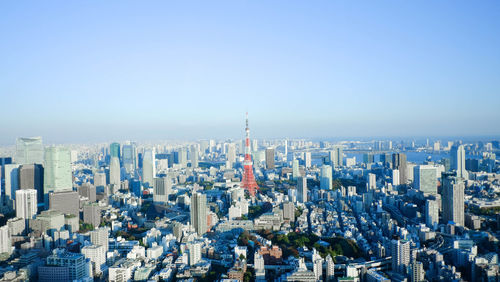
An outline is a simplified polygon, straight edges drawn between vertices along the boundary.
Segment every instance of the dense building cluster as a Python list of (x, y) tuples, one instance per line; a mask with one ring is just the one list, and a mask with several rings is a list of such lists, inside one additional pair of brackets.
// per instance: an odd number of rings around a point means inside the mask
[[(87, 145), (45, 146), (40, 138), (17, 138), (15, 146), (1, 148), (0, 257), (0, 281), (194, 281), (439, 281), (499, 281), (500, 197), (500, 164), (497, 155), (500, 150), (498, 141), (462, 141), (396, 140), (320, 142), (307, 140), (202, 140), (194, 142), (167, 142), (154, 144), (130, 142)], [(258, 186), (253, 192), (246, 188), (242, 181), (249, 166)]]

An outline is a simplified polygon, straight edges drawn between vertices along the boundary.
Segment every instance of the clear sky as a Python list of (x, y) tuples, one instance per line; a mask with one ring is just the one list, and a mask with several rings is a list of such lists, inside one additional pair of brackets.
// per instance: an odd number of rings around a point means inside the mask
[(392, 136), (500, 135), (500, 1), (220, 1), (121, 1), (0, 1), (0, 144), (13, 144), (17, 136), (42, 136), (48, 142), (93, 142), (116, 140), (194, 139), (199, 138), (239, 138), (244, 136), (244, 113), (249, 110), (251, 134), (258, 138), (291, 137)]

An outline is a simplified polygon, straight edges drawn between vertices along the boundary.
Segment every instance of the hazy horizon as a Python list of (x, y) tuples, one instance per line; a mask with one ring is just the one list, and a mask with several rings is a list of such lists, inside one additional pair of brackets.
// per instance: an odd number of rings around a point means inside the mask
[(251, 138), (340, 138), (344, 136), (363, 136), (370, 139), (385, 136), (500, 136), (500, 51), (500, 2), (432, 1), (406, 2), (382, 1), (361, 3), (320, 1), (314, 3), (294, 1), (141, 2), (125, 1), (105, 1), (69, 2), (65, 1), (33, 2), (0, 2), (0, 92), (2, 108), (0, 145), (12, 145), (17, 137), (42, 136), (45, 143), (92, 143), (126, 140), (181, 140), (243, 138), (245, 112), (249, 111)]

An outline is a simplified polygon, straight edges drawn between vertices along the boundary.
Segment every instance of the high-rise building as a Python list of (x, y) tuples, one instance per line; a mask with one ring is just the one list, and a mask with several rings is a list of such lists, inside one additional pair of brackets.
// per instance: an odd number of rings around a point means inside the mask
[(284, 202), (283, 205), (283, 219), (291, 222), (295, 222), (295, 206), (293, 202)]
[(91, 184), (87, 182), (88, 183), (84, 183), (76, 189), (81, 197), (85, 197), (90, 201), (88, 202), (92, 203), (96, 201), (96, 186)]
[(374, 163), (374, 157), (373, 153), (365, 153), (363, 156), (363, 161), (365, 164), (369, 164)]
[(316, 250), (317, 249), (313, 248), (312, 260), (313, 266), (313, 271), (317, 282), (318, 281), (323, 281), (323, 264), (324, 260)]
[(68, 252), (62, 249), (56, 249), (53, 254), (47, 257), (46, 261), (48, 266), (67, 267), (69, 270), (69, 281), (78, 280), (85, 278), (86, 274), (86, 262), (85, 258), (83, 254), (77, 253)]
[(44, 179), (44, 201), (47, 202), (48, 200), (48, 195), (50, 192), (71, 191), (72, 189), (72, 178), (71, 159), (70, 152), (67, 148), (61, 147), (57, 147), (53, 146), (45, 149), (45, 156)]
[(392, 172), (392, 185), (396, 187), (397, 186), (399, 186), (400, 182), (399, 171), (398, 169), (393, 169)]
[(343, 147), (339, 145), (335, 145), (337, 146), (334, 146), (332, 151), (329, 152), (330, 165), (334, 168), (337, 168), (342, 167), (343, 163)]
[(298, 177), (302, 176), (300, 174), (299, 164), (299, 161), (296, 159), (294, 159), (292, 163), (292, 177), (295, 181)]
[(105, 187), (107, 182), (106, 181), (106, 174), (103, 172), (96, 172), (95, 174), (94, 172), (93, 183), (96, 188), (99, 187)]
[(11, 201), (16, 198), (15, 197), (15, 191), (19, 189), (19, 169), (20, 165), (16, 164), (8, 164), (4, 165), (4, 176), (3, 174), (4, 182), (4, 194), (6, 198), (6, 200), (10, 202)]
[(425, 278), (425, 273), (423, 265), (423, 263), (419, 261), (415, 261), (415, 262), (411, 264), (410, 269), (411, 267), (411, 277), (410, 281), (413, 282), (420, 282), (427, 281)]
[(191, 218), (191, 224), (195, 230), (200, 236), (206, 233), (207, 229), (206, 200), (206, 195), (196, 192), (192, 194), (191, 203), (191, 208), (190, 212)]
[(300, 203), (305, 203), (308, 201), (307, 196), (308, 191), (307, 186), (307, 178), (305, 177), (298, 177), (297, 182), (297, 201)]
[(126, 172), (128, 173), (132, 173), (137, 167), (137, 150), (135, 144), (124, 144), (122, 148), (122, 156), (123, 168), (124, 166)]
[(109, 239), (108, 241), (109, 233), (109, 228), (107, 227), (101, 227), (95, 230), (91, 231), (90, 232), (90, 239), (92, 244), (95, 245), (100, 245), (104, 246), (104, 247), (106, 254), (109, 248)]
[(21, 165), (18, 170), (19, 174), (19, 189), (35, 189), (37, 192), (37, 203), (44, 203), (43, 194), (43, 174), (44, 172), (42, 164), (27, 164), (25, 165)]
[(410, 263), (410, 242), (405, 240), (391, 240), (392, 266), (392, 270), (401, 274), (406, 274), (406, 269)]
[(146, 187), (151, 187), (153, 184), (153, 180), (156, 174), (155, 157), (154, 149), (147, 149), (144, 153), (143, 158), (142, 177), (143, 183), (144, 183)]
[(371, 189), (376, 189), (376, 175), (372, 173), (369, 173), (368, 176), (368, 188)]
[(333, 186), (332, 177), (332, 167), (329, 165), (323, 165), (321, 169), (320, 186), (321, 189), (328, 190), (332, 190)]
[(420, 165), (414, 167), (414, 188), (424, 193), (429, 194), (437, 194), (437, 170), (435, 166), (429, 165)]
[(166, 177), (162, 177), (160, 178), (154, 178), (153, 193), (153, 201), (159, 203), (164, 203), (168, 202), (168, 198), (170, 193), (171, 193), (171, 182), (170, 178)]
[(407, 167), (407, 161), (406, 154), (402, 153), (395, 153), (392, 155), (392, 159), (393, 169), (397, 169), (399, 172), (399, 184), (402, 185), (406, 185), (407, 183), (408, 176)]
[(9, 228), (8, 225), (5, 225), (0, 227), (0, 254), (4, 253), (11, 254), (12, 252), (12, 248), (11, 244), (12, 244), (11, 240), (11, 236), (9, 232)]
[(438, 223), (439, 223), (439, 206), (437, 201), (435, 200), (428, 199), (427, 201), (426, 199), (425, 210), (425, 215), (426, 225), (431, 228), (436, 228)]
[(44, 164), (44, 151), (41, 137), (32, 137), (30, 138), (17, 138), (16, 143), (16, 156), (15, 160), (17, 164)]
[(227, 153), (226, 153), (228, 165), (226, 166), (231, 169), (236, 161), (236, 148), (234, 143), (231, 143), (227, 144)]
[(115, 142), (110, 144), (110, 154), (111, 158), (115, 157), (119, 159), (120, 159), (121, 156), (120, 151), (120, 144)]
[(443, 219), (444, 223), (447, 223), (451, 221), (457, 224), (457, 225), (464, 226), (464, 192), (465, 186), (463, 180), (460, 178), (456, 177), (449, 173), (443, 173), (442, 176), (443, 189), (442, 190), (442, 197)]
[(95, 227), (99, 227), (101, 223), (101, 207), (96, 203), (92, 203), (90, 204), (84, 205), (83, 210), (83, 219), (84, 223), (91, 224)]
[(52, 210), (56, 210), (61, 212), (65, 214), (71, 214), (79, 217), (79, 195), (77, 191), (61, 191), (59, 192), (51, 192), (49, 195), (49, 208)]
[(335, 281), (335, 275), (334, 277), (335, 271), (335, 265), (333, 260), (330, 254), (328, 254), (326, 258), (326, 282), (331, 282)]
[(265, 152), (266, 168), (267, 169), (274, 169), (275, 167), (275, 152), (274, 148), (267, 148)]
[(16, 190), (16, 217), (26, 219), (32, 219), (36, 215), (37, 211), (37, 190), (33, 189), (25, 189), (21, 190)]
[(121, 180), (121, 176), (120, 161), (118, 157), (112, 156), (111, 158), (109, 170), (109, 174), (110, 184), (114, 185), (115, 189), (120, 187)]
[(106, 262), (106, 254), (104, 246), (100, 245), (89, 245), (82, 248), (81, 247), (81, 252), (85, 257), (86, 258), (90, 260), (92, 264), (92, 268), (94, 275), (99, 275), (102, 271), (102, 266), (104, 266)]
[(463, 145), (455, 145), (451, 147), (450, 154), (450, 165), (451, 169), (456, 171), (456, 176), (458, 177), (467, 179), (468, 178), (468, 174), (466, 170), (465, 161), (466, 153), (465, 155), (465, 150)]
[(201, 242), (192, 242), (188, 244), (189, 254), (189, 265), (192, 266), (197, 264), (201, 259)]
[(311, 152), (305, 152), (304, 155), (304, 164), (306, 168), (310, 168), (311, 166), (312, 159), (311, 154)]
[(198, 166), (199, 152), (197, 144), (196, 145), (192, 145), (191, 148), (190, 152), (191, 166), (193, 168), (197, 168)]

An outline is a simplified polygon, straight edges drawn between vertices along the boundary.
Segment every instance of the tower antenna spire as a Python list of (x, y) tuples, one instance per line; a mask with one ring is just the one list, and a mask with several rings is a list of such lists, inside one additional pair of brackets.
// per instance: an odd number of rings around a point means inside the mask
[(245, 131), (246, 135), (245, 142), (245, 156), (243, 166), (244, 164), (244, 173), (242, 179), (242, 187), (247, 190), (250, 196), (254, 197), (257, 189), (259, 189), (254, 176), (253, 172), (253, 168), (251, 156), (250, 141), (250, 132), (248, 122), (248, 112), (246, 112), (246, 126)]

